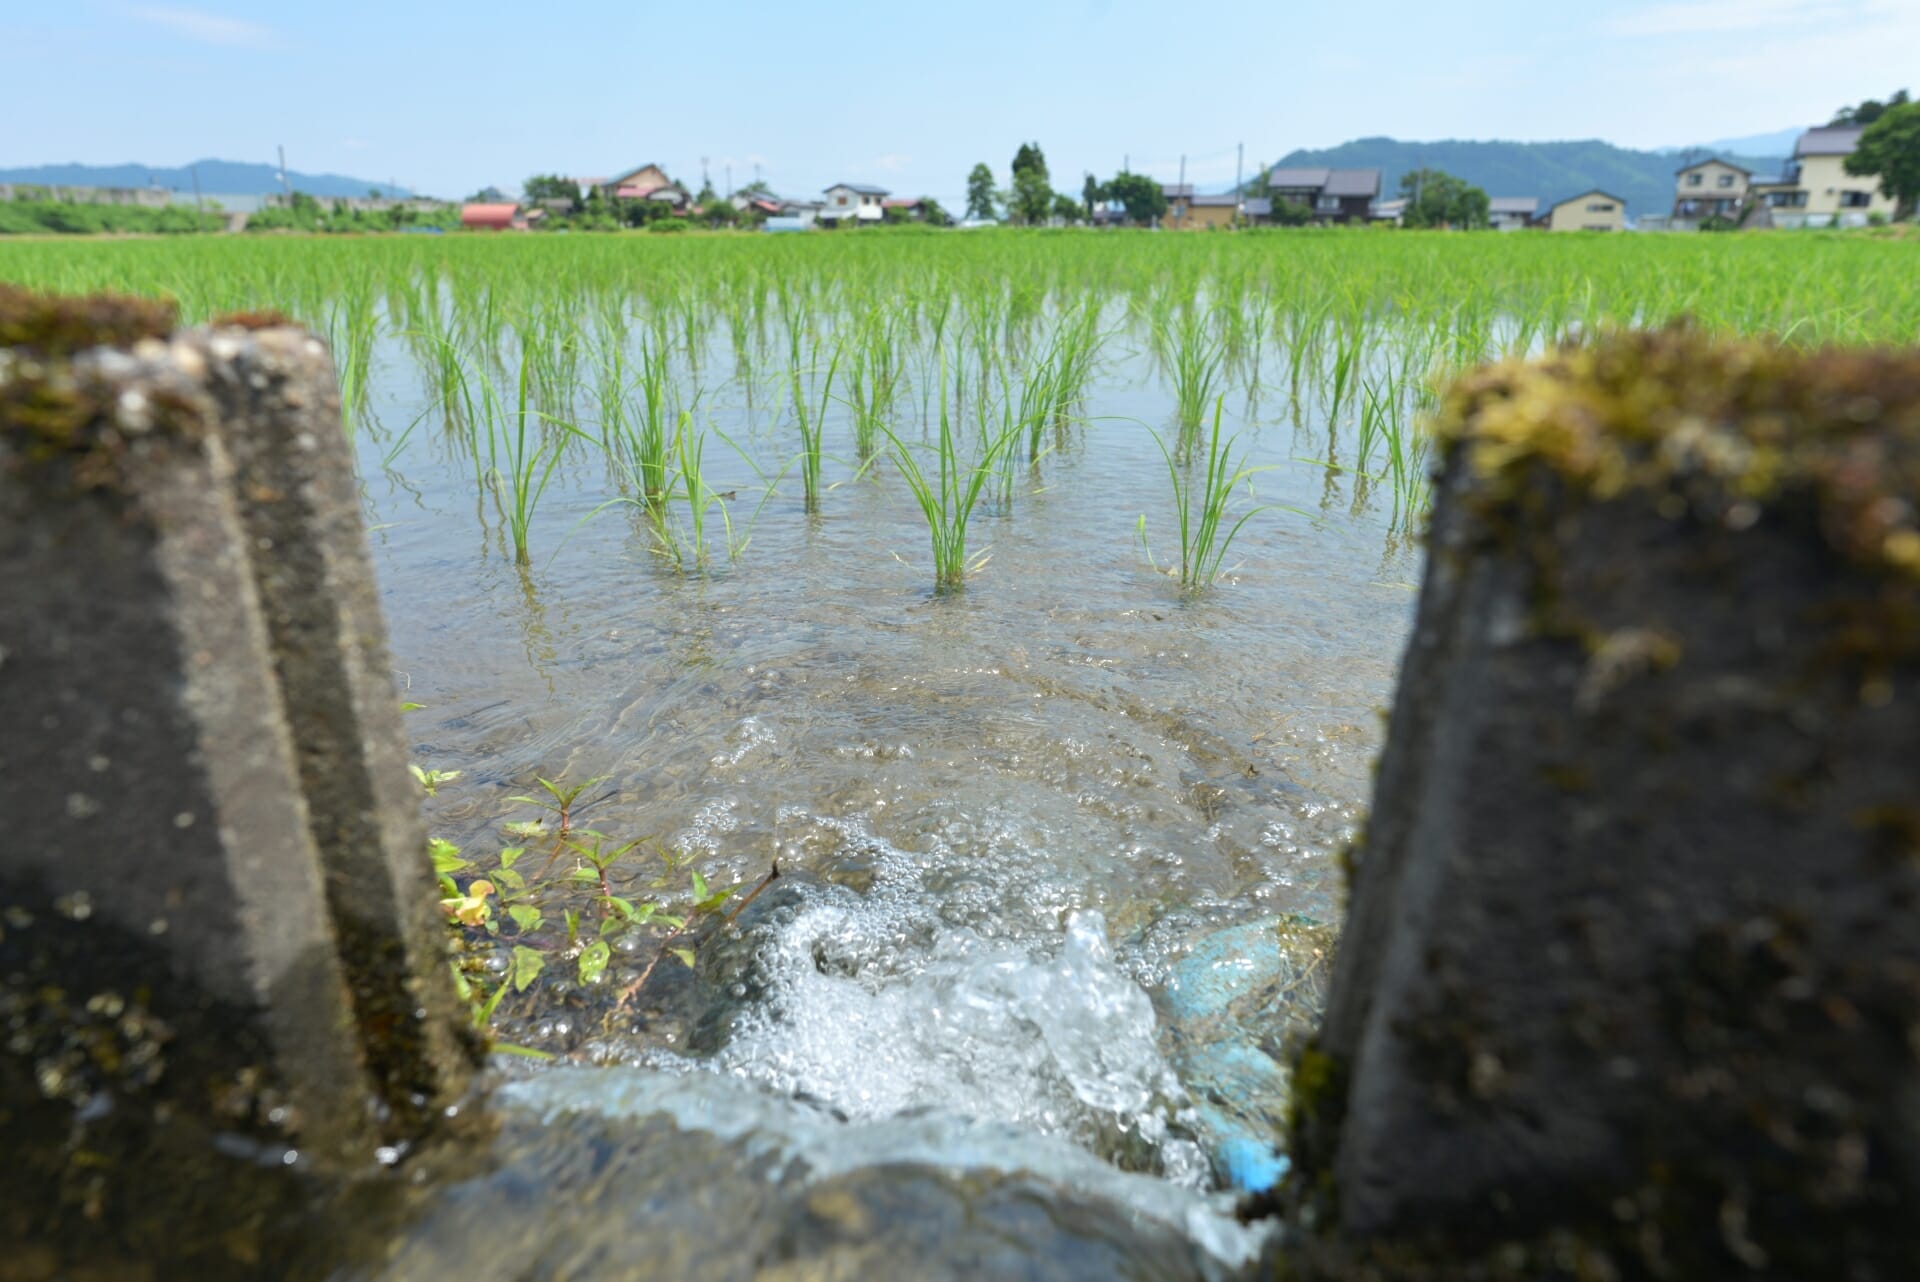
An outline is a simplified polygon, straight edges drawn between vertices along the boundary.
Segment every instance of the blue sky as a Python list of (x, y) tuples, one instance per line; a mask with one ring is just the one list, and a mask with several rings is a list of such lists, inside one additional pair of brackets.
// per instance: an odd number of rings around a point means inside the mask
[(268, 161), (284, 143), (291, 168), (385, 179), (454, 198), (491, 182), (511, 189), (534, 171), (602, 176), (650, 160), (695, 186), (706, 155), (716, 186), (761, 174), (779, 190), (801, 195), (842, 179), (956, 200), (972, 163), (985, 159), (1000, 178), (1020, 141), (1038, 139), (1061, 188), (1122, 165), (1172, 180), (1184, 153), (1190, 180), (1231, 181), (1239, 142), (1248, 163), (1375, 133), (1404, 138), (1601, 138), (1631, 146), (1687, 144), (1823, 121), (1837, 105), (1911, 84), (1920, 37), (1920, 0), (1638, 0), (1555, 7), (1535, 0), (1484, 0), (1464, 5), (1354, 0), (959, 0), (623, 1), (362, 0), (164, 3), (97, 0), (0, 4), (0, 167), (55, 162), (177, 164), (204, 157)]

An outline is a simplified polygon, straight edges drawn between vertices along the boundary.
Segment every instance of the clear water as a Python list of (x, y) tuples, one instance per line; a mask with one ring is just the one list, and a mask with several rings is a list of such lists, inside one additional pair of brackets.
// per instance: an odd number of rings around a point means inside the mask
[[(408, 700), (415, 761), (462, 774), (429, 803), (432, 829), (477, 853), (500, 845), (499, 824), (532, 812), (507, 800), (546, 778), (605, 778), (584, 821), (621, 839), (653, 834), (689, 850), (709, 882), (755, 884), (774, 862), (824, 883), (771, 927), (759, 951), (763, 987), (717, 1054), (696, 1056), (606, 1000), (642, 974), (653, 950), (632, 940), (616, 953), (597, 998), (553, 976), (501, 1006), (511, 1038), (611, 1072), (549, 1071), (513, 1088), (527, 1108), (754, 1118), (751, 1129), (833, 1166), (900, 1154), (963, 1165), (982, 1152), (1132, 1205), (1145, 1196), (1224, 1260), (1249, 1249), (1218, 1211), (1217, 1178), (1192, 1126), (1190, 1085), (1174, 1067), (1164, 995), (1175, 966), (1211, 932), (1279, 913), (1337, 922), (1341, 904), (1334, 855), (1363, 808), (1419, 569), (1385, 508), (1321, 465), (1330, 432), (1273, 390), (1250, 402), (1242, 374), (1227, 411), (1269, 510), (1249, 520), (1214, 591), (1190, 599), (1153, 566), (1135, 536), (1142, 513), (1156, 560), (1173, 546), (1170, 483), (1146, 424), (1165, 431), (1172, 399), (1137, 341), (1110, 339), (1086, 417), (1022, 483), (1011, 506), (977, 513), (971, 547), (991, 555), (960, 594), (934, 595), (926, 528), (891, 465), (858, 470), (845, 421), (830, 422), (823, 510), (806, 515), (794, 472), (758, 514), (745, 555), (690, 575), (661, 560), (634, 508), (595, 509), (616, 491), (597, 452), (579, 450), (562, 465), (533, 522), (531, 567), (515, 565), (490, 499), (476, 501), (472, 460), (431, 414), (401, 438), (430, 402), (403, 349), (383, 349), (358, 447), (398, 679)], [(709, 356), (697, 410), (770, 474), (791, 457), (798, 440), (775, 390)], [(754, 466), (713, 439), (706, 474), (743, 524), (759, 499)], [(902, 396), (895, 430), (914, 439), (925, 430), (914, 393)], [(729, 1122), (745, 1163), (756, 1144)]]

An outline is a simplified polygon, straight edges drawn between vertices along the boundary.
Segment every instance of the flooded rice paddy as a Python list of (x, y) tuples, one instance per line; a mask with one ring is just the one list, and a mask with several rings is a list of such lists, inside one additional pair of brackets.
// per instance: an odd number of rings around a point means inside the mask
[[(946, 1251), (955, 1275), (1213, 1276), (1247, 1266), (1260, 1240), (1230, 1218), (1234, 1192), (1275, 1178), (1287, 1048), (1316, 1010), (1342, 905), (1338, 852), (1360, 821), (1417, 583), (1428, 449), (1420, 418), (1447, 372), (1610, 325), (1677, 317), (1807, 341), (1915, 338), (1920, 296), (1886, 272), (1907, 246), (1807, 237), (1766, 241), (1331, 235), (1214, 237), (957, 235), (789, 238), (313, 242), (0, 252), (0, 272), (40, 286), (174, 292), (190, 318), (276, 305), (329, 335), (340, 371), (396, 671), (474, 1008), (501, 1041), (508, 1121), (496, 1170), (443, 1198), (392, 1256), (391, 1278), (472, 1277), (483, 1263), (546, 1277), (619, 1255), (631, 1276), (744, 1275), (768, 1260), (855, 1259), (874, 1277)], [(1221, 479), (1218, 574), (1182, 577), (1177, 494), (1188, 493), (1190, 551), (1213, 471)], [(930, 531), (964, 515), (965, 544), (937, 562)]]
[[(834, 1152), (958, 1162), (966, 1152), (1083, 1187), (1096, 1169), (1150, 1172), (1185, 1190), (1217, 1188), (1220, 1145), (1278, 1122), (1282, 1013), (1234, 1047), (1187, 1046), (1165, 1003), (1180, 961), (1213, 933), (1267, 919), (1338, 920), (1336, 858), (1362, 807), (1419, 565), (1384, 509), (1361, 506), (1315, 462), (1303, 431), (1240, 401), (1241, 443), (1260, 472), (1238, 512), (1274, 502), (1244, 526), (1212, 591), (1188, 595), (1150, 560), (1136, 533), (1146, 514), (1149, 548), (1173, 537), (1169, 475), (1146, 426), (1178, 433), (1150, 359), (1115, 334), (1084, 403), (1037, 470), (1019, 463), (1013, 503), (983, 506), (969, 534), (983, 560), (960, 592), (933, 592), (926, 522), (884, 458), (861, 472), (844, 411), (830, 415), (819, 512), (790, 475), (761, 509), (746, 553), (689, 575), (664, 556), (644, 508), (606, 508), (601, 461), (585, 450), (557, 473), (530, 540), (555, 552), (522, 566), (499, 528), (484, 530), (462, 451), (418, 431), (396, 455), (374, 429), (360, 439), (367, 508), (399, 672), (419, 763), (458, 774), (428, 803), (432, 827), (481, 865), (545, 779), (593, 781), (579, 822), (620, 841), (646, 835), (687, 856), (709, 885), (754, 888), (776, 864), (796, 895), (755, 931), (751, 964), (715, 977), (689, 971), (656, 929), (616, 935), (609, 967), (588, 986), (551, 956), (539, 981), (504, 998), (493, 1016), (502, 1038), (574, 1061), (629, 1066), (646, 1076), (533, 1080), (518, 1088), (543, 1109), (641, 1099), (752, 1117), (819, 1163), (827, 1127)], [(793, 451), (785, 405), (751, 383), (726, 381), (702, 397), (702, 412), (744, 448), (708, 456), (708, 484), (744, 496)], [(1213, 1084), (1193, 1056), (1230, 1052), (1271, 1056), (1269, 1099), (1228, 1101), (1245, 1112), (1211, 1128), (1195, 1110)], [(367, 421), (405, 421), (420, 394), (398, 353), (372, 382)], [(612, 876), (628, 898), (646, 897), (658, 865), (639, 857)], [(487, 956), (499, 977), (513, 964), (504, 941)], [(732, 927), (758, 920), (764, 895)]]

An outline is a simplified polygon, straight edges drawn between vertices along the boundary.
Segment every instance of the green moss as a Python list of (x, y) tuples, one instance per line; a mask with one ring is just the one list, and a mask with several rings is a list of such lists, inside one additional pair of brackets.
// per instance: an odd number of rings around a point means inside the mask
[(0, 437), (12, 448), (0, 452), (0, 465), (72, 464), (63, 486), (79, 492), (115, 487), (128, 439), (138, 436), (200, 437), (207, 427), (203, 398), (186, 383), (146, 379), (137, 387), (117, 387), (72, 362), (72, 355), (94, 347), (125, 347), (141, 340), (163, 338), (174, 330), (172, 303), (116, 297), (65, 298), (34, 294), (0, 283)]
[(1688, 325), (1654, 331), (1615, 333), (1536, 361), (1510, 360), (1466, 375), (1445, 393), (1435, 427), (1447, 450), (1459, 450), (1481, 481), (1476, 500), (1483, 510), (1517, 502), (1539, 488), (1541, 467), (1574, 495), (1601, 502), (1640, 492), (1671, 517), (1689, 514), (1738, 530), (1768, 519), (1813, 519), (1821, 538), (1853, 562), (1920, 580), (1920, 520), (1911, 499), (1920, 489), (1920, 354), (1909, 350), (1791, 349), (1769, 341), (1716, 338)]
[(166, 338), (176, 328), (177, 312), (172, 301), (111, 295), (68, 297), (36, 293), (0, 282), (0, 348), (24, 349), (45, 356), (60, 356), (97, 346), (127, 346), (143, 338)]

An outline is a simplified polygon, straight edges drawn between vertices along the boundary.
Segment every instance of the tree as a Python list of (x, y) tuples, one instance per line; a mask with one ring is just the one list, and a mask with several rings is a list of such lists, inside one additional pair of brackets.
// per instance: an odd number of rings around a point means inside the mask
[(1108, 199), (1119, 201), (1125, 209), (1129, 221), (1148, 226), (1166, 213), (1167, 203), (1163, 189), (1158, 182), (1146, 176), (1122, 171), (1106, 184), (1104, 190)]
[(967, 181), (967, 206), (966, 215), (968, 219), (992, 220), (995, 216), (994, 199), (994, 178), (985, 162), (976, 164), (970, 172)]
[(579, 200), (579, 185), (573, 180), (556, 175), (537, 175), (527, 179), (523, 185), (523, 194), (526, 201), (533, 202), (564, 199), (577, 204)]
[(1846, 172), (1858, 176), (1879, 176), (1881, 191), (1896, 200), (1896, 219), (1912, 218), (1920, 198), (1920, 103), (1902, 102), (1889, 105), (1866, 129), (1855, 149), (1843, 162)]
[(1270, 221), (1276, 226), (1305, 226), (1313, 222), (1313, 211), (1309, 206), (1298, 200), (1279, 195), (1272, 195), (1270, 199)]
[(1091, 172), (1085, 175), (1082, 193), (1085, 210), (1085, 217), (1090, 223), (1094, 219), (1096, 206), (1106, 198), (1105, 192)]
[(1053, 194), (1050, 186), (1048, 170), (1043, 153), (1037, 143), (1022, 143), (1012, 162), (1012, 185), (1009, 203), (1011, 216), (1018, 222), (1029, 225), (1045, 222), (1053, 206)]
[(1065, 192), (1056, 192), (1052, 196), (1051, 217), (1059, 219), (1065, 224), (1070, 226), (1079, 223), (1085, 216), (1081, 203)]
[(1842, 107), (1835, 115), (1829, 126), (1869, 126), (1875, 123), (1889, 110), (1909, 104), (1910, 98), (1907, 90), (1902, 89), (1893, 94), (1886, 103), (1869, 98), (1857, 106)]
[(1484, 228), (1489, 225), (1490, 199), (1484, 190), (1440, 170), (1421, 168), (1403, 175), (1400, 186), (1407, 203), (1402, 220), (1404, 226), (1416, 228), (1444, 227), (1463, 230)]

